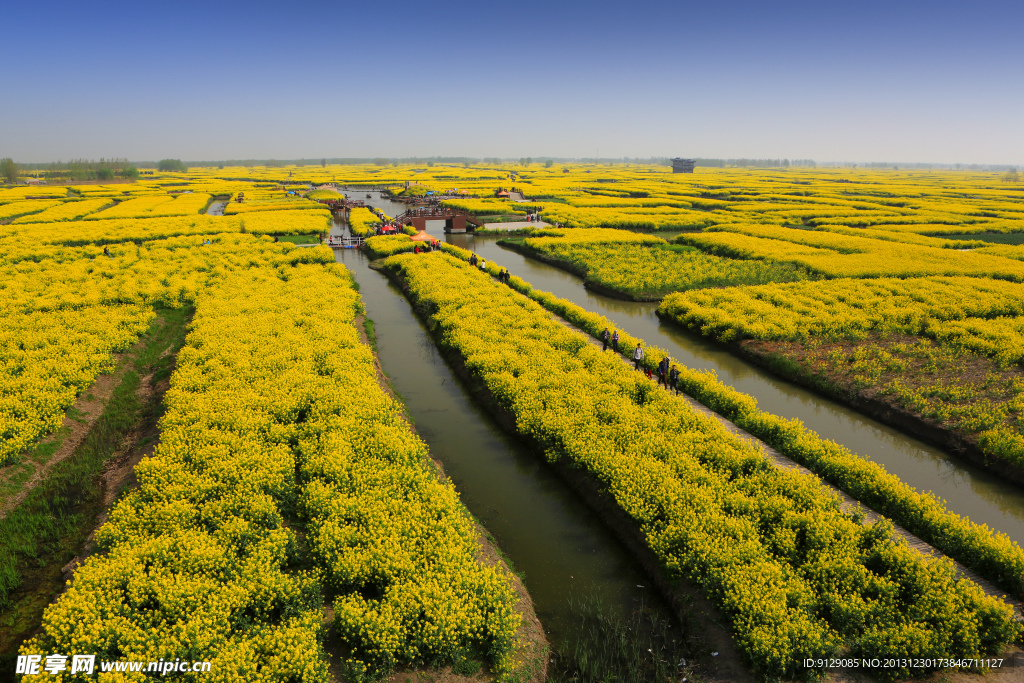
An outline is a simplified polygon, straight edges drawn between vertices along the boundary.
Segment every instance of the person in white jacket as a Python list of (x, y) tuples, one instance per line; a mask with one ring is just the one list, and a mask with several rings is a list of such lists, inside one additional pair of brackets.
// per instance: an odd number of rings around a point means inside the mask
[(632, 355), (635, 365), (635, 370), (640, 370), (640, 364), (644, 357), (644, 352), (642, 348), (640, 343), (638, 343)]

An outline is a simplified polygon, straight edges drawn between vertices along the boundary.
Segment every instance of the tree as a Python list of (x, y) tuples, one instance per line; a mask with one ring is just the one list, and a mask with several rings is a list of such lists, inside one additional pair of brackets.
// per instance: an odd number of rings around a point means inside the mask
[(187, 168), (180, 159), (163, 159), (158, 162), (158, 170), (162, 172), (183, 172), (187, 171)]
[(12, 158), (7, 157), (7, 158), (0, 159), (0, 173), (4, 178), (6, 182), (13, 185), (17, 183), (17, 165)]
[(525, 165), (528, 166), (532, 165), (533, 161), (531, 157), (527, 157), (525, 161), (526, 161)]
[(545, 162), (545, 168), (551, 168), (553, 165), (553, 160), (549, 159)]
[(1015, 169), (1011, 169), (1002, 176), (1003, 182), (1019, 182), (1020, 178), (1019, 172)]
[(321, 163), (322, 167), (325, 167), (326, 165), (326, 158), (322, 158)]

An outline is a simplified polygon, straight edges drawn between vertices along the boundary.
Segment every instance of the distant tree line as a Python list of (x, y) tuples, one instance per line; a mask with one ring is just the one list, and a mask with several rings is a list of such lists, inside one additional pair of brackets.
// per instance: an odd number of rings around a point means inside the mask
[(138, 179), (139, 171), (136, 165), (124, 158), (114, 158), (108, 159), (102, 158), (98, 161), (83, 159), (74, 159), (66, 162), (59, 161), (44, 165), (34, 164), (35, 170), (42, 170), (45, 178), (49, 180), (69, 180), (74, 181), (128, 179)]
[[(768, 167), (773, 168), (780, 167), (785, 168), (792, 167), (816, 167), (817, 163), (813, 160), (809, 159), (755, 159), (751, 158), (721, 159), (695, 158), (696, 166), (713, 167), (725, 167), (729, 166), (740, 167)], [(666, 165), (671, 165), (670, 160), (665, 160)]]

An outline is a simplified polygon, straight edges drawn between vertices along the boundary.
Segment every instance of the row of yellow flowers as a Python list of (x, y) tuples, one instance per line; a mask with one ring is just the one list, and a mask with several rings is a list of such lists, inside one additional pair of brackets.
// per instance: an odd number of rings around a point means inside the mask
[(203, 290), (233, 273), (259, 268), (284, 268), (316, 256), (308, 250), (295, 249), (290, 245), (248, 235), (228, 234), (203, 238), (191, 237), (113, 246), (108, 257), (101, 247), (63, 248), (62, 257), (31, 260), (0, 266), (0, 458), (0, 466), (59, 426), (65, 412), (99, 374), (113, 370), (112, 353), (125, 351), (148, 326), (154, 305), (177, 307), (194, 300)]
[(1008, 281), (966, 277), (836, 279), (820, 282), (782, 283), (688, 292), (667, 296), (659, 311), (680, 324), (722, 341), (746, 338), (770, 340), (799, 340), (813, 337), (863, 339), (867, 332), (891, 333), (898, 332), (947, 340), (1008, 363), (1020, 363), (1024, 358), (1024, 337), (1008, 337), (1024, 317), (1024, 285)]
[(372, 212), (368, 208), (360, 207), (355, 207), (350, 210), (348, 220), (349, 227), (352, 234), (359, 236), (364, 236), (375, 232), (377, 227), (381, 224), (381, 220)]
[(331, 216), (327, 208), (312, 210), (258, 212), (241, 216), (224, 217), (200, 215), (151, 218), (143, 220), (127, 218), (76, 222), (72, 225), (63, 225), (58, 228), (51, 224), (34, 223), (0, 226), (0, 262), (52, 257), (62, 249), (60, 245), (100, 245), (127, 242), (141, 242), (188, 235), (208, 235), (218, 233), (249, 233), (257, 235), (280, 234), (317, 234), (329, 228)]
[(870, 232), (862, 236), (852, 236), (824, 230), (806, 230), (758, 224), (730, 224), (717, 226), (716, 231), (682, 234), (676, 240), (714, 254), (739, 259), (757, 259), (795, 264), (829, 277), (905, 277), (935, 275), (971, 275), (981, 277), (995, 277), (1019, 281), (1024, 280), (1024, 264), (1000, 255), (941, 248), (872, 238)]
[(25, 312), (8, 306), (0, 307), (0, 467), (45, 435), (58, 429), (66, 411), (99, 374), (113, 370), (112, 353), (125, 351), (147, 327), (154, 314), (150, 308), (132, 304), (98, 304), (71, 310)]
[[(580, 228), (557, 231), (562, 237), (530, 237), (525, 240), (526, 248), (561, 263), (570, 269), (583, 275), (587, 281), (641, 299), (657, 299), (669, 292), (730, 285), (795, 281), (812, 277), (805, 269), (786, 264), (766, 261), (729, 259), (704, 253), (690, 246), (672, 245), (657, 237), (618, 230)], [(553, 231), (542, 231), (541, 236)]]
[(104, 198), (94, 199), (70, 200), (37, 213), (22, 216), (13, 220), (13, 224), (28, 223), (50, 223), (76, 220), (101, 209), (111, 204), (111, 200)]
[(0, 204), (0, 220), (14, 218), (28, 214), (37, 213), (49, 208), (57, 206), (62, 203), (61, 200), (53, 199), (33, 199), (35, 200), (13, 201), (4, 204)]

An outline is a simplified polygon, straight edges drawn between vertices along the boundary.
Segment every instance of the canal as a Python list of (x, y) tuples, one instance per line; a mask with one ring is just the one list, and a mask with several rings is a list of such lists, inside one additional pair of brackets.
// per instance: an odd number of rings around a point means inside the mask
[[(549, 469), (542, 459), (508, 434), (469, 396), (437, 351), (428, 333), (400, 290), (383, 275), (369, 268), (366, 256), (359, 250), (336, 250), (336, 259), (354, 272), (369, 319), (373, 320), (380, 361), (435, 459), (441, 462), (467, 508), (490, 532), (523, 580), (533, 599), (537, 614), (555, 645), (574, 629), (568, 600), (596, 597), (611, 611), (624, 617), (642, 604), (669, 613), (634, 557), (568, 486)], [(344, 235), (344, 226), (336, 224), (331, 234)]]

